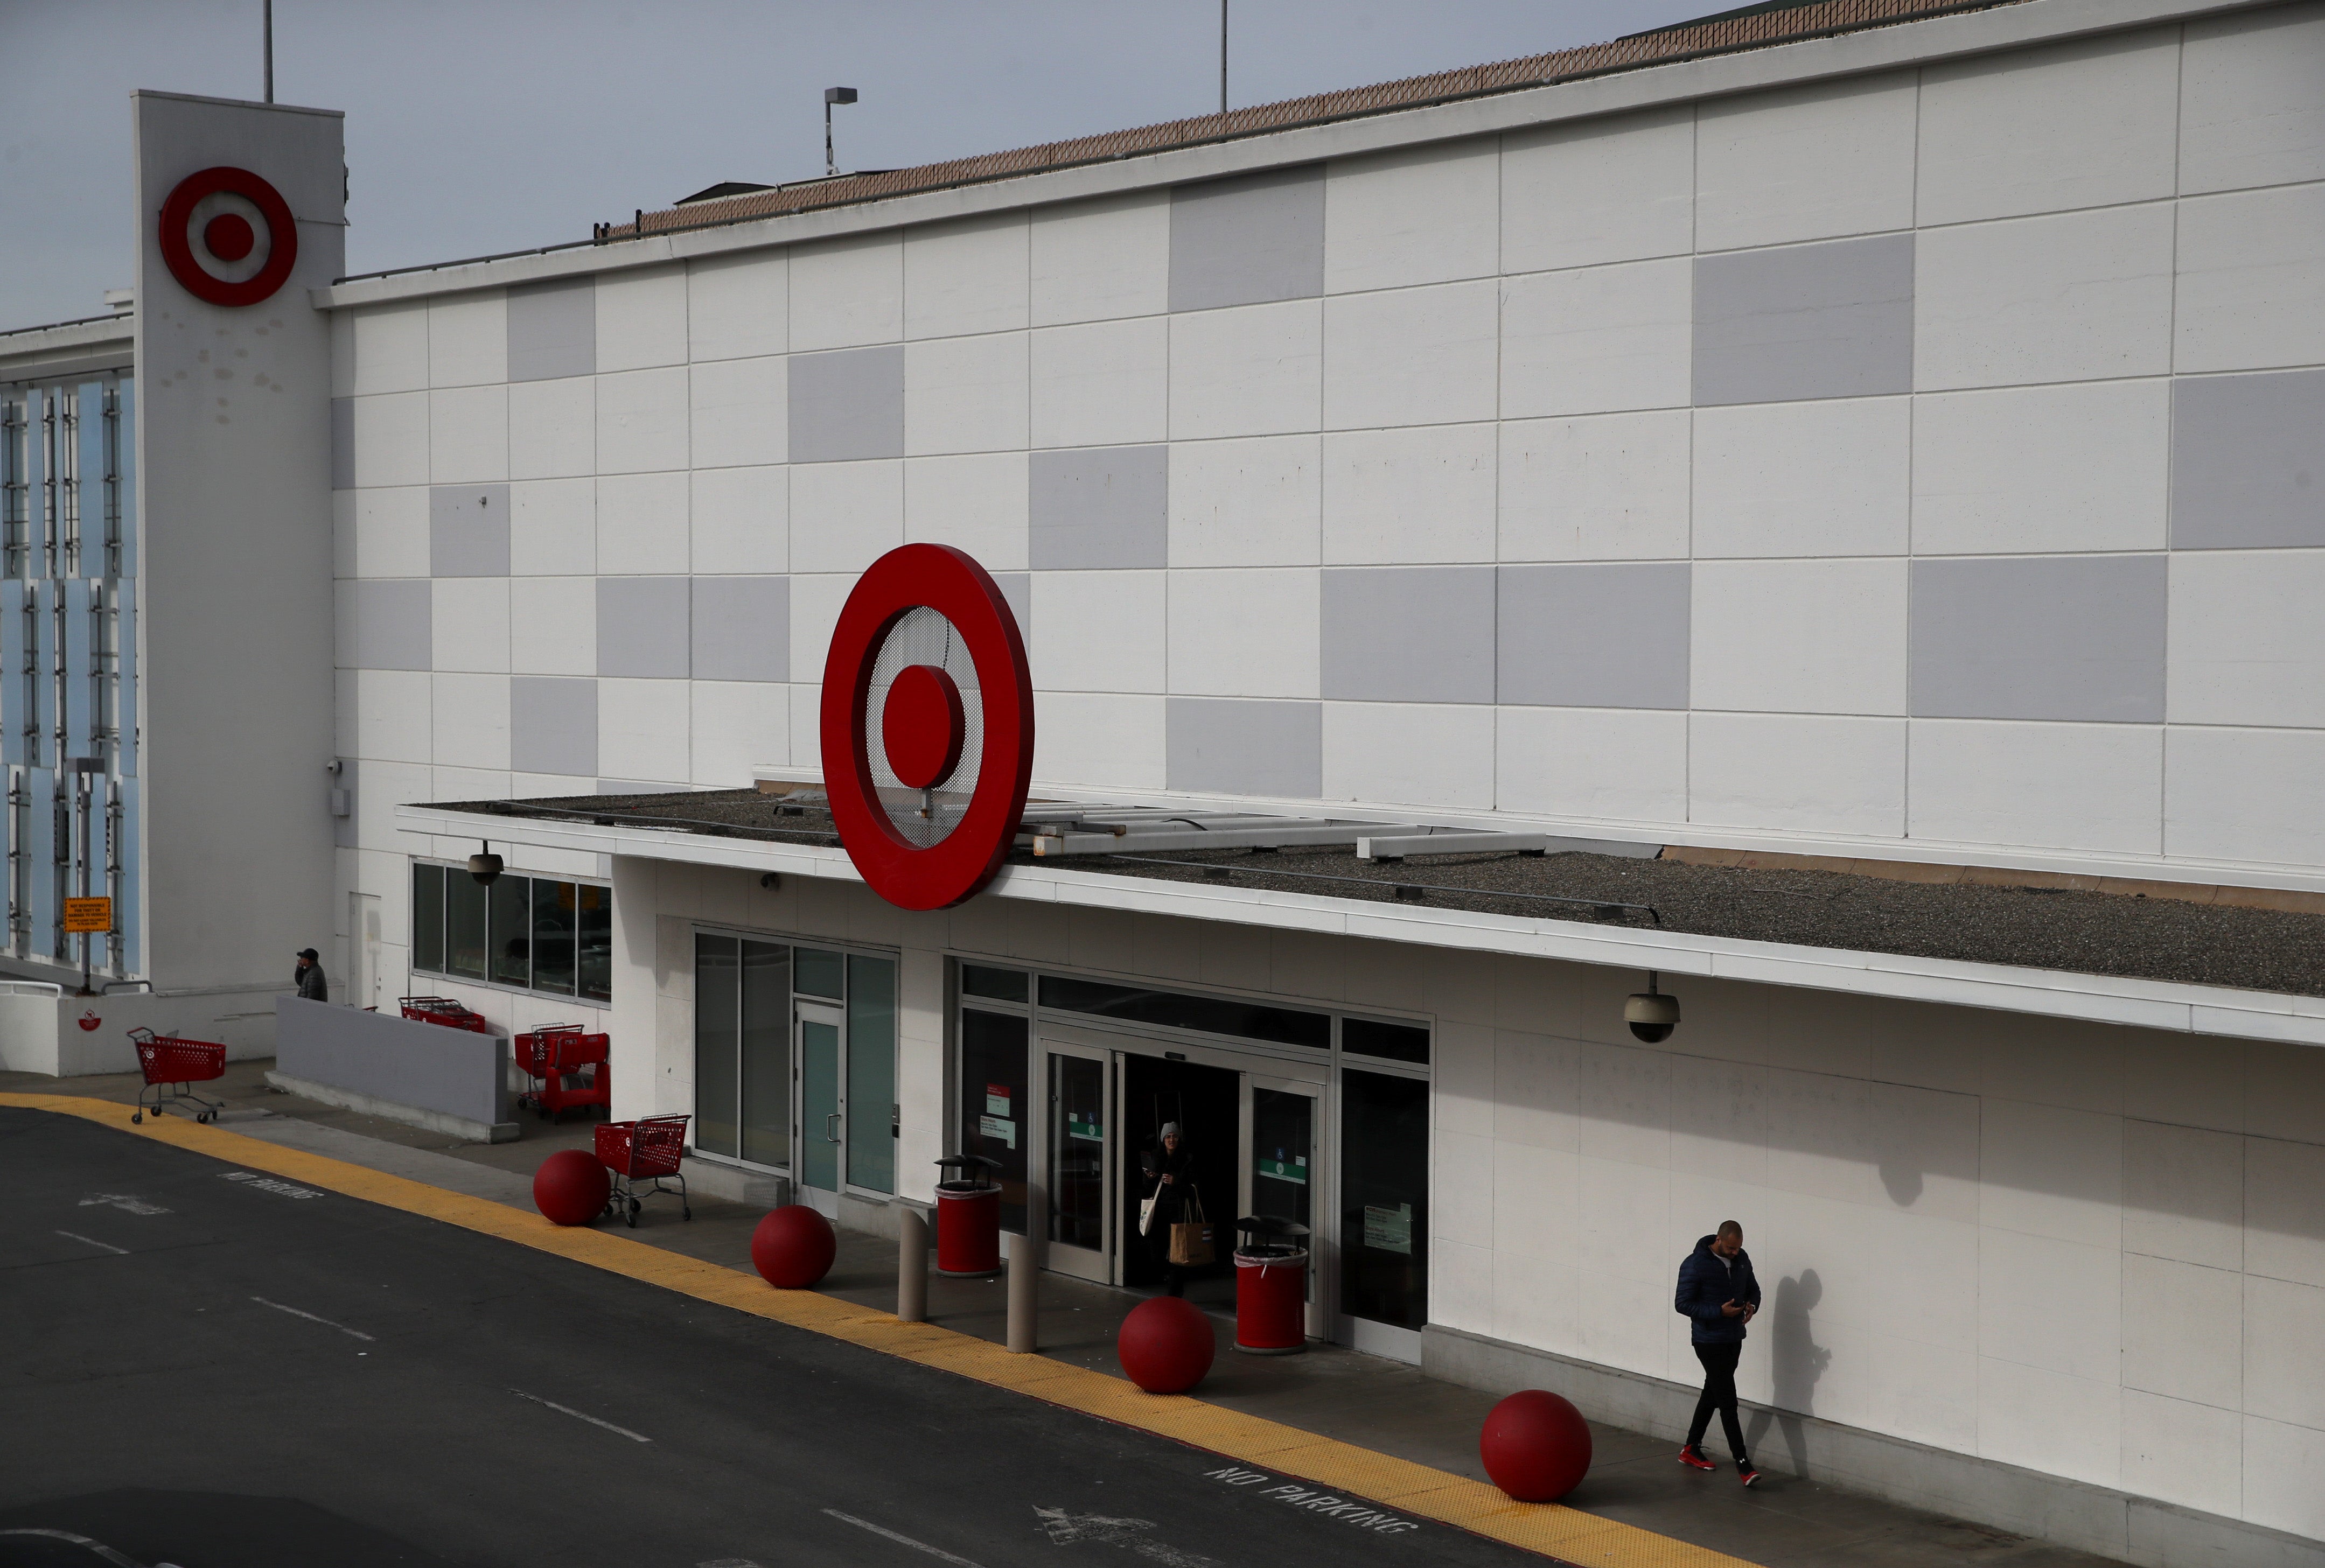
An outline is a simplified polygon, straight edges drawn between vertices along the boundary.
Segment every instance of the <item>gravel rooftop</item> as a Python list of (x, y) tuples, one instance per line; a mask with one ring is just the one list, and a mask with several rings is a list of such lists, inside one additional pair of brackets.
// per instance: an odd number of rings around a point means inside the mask
[[(1038, 861), (1021, 852), (1011, 862), (1072, 872), (1212, 883), (1352, 899), (1673, 931), (1717, 936), (2325, 997), (2325, 916), (2046, 888), (1930, 884), (1815, 870), (1747, 869), (1572, 853), (1537, 856), (1496, 853), (1377, 862), (1359, 861), (1348, 847), (1061, 857)], [(787, 806), (756, 789), (458, 804), (443, 807), (503, 816), (565, 817), (644, 827), (662, 824), (718, 836), (836, 844), (830, 815), (819, 806)]]

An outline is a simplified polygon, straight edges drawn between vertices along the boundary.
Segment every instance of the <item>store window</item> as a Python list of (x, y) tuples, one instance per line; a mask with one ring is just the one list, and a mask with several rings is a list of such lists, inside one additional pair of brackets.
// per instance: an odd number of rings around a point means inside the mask
[(1429, 1084), (1426, 1080), (1346, 1069), (1341, 1075), (1341, 1309), (1346, 1314), (1419, 1331), (1427, 1322), (1427, 1237), (1429, 1149)]
[(699, 930), (695, 937), (695, 1148), (791, 1172), (802, 1186), (829, 1193), (843, 1186), (891, 1194), (896, 1183), (896, 963), (891, 958)]
[(996, 1175), (1002, 1186), (1001, 1228), (1014, 1233), (1025, 1234), (1028, 1204), (1029, 1134), (1033, 1124), (1028, 1102), (1028, 1021), (1024, 1017), (968, 1007), (961, 1013), (959, 1153), (993, 1159), (999, 1167)]
[(597, 1002), (611, 1001), (611, 890), (601, 884), (504, 873), (487, 889), (460, 868), (415, 862), (412, 872), (411, 966), (415, 974), (433, 974)]

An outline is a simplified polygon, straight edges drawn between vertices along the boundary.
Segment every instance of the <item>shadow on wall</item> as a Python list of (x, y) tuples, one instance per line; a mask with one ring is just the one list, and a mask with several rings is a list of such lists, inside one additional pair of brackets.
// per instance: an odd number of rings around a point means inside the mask
[(1831, 1351), (1814, 1343), (1811, 1314), (1821, 1300), (1822, 1284), (1815, 1269), (1804, 1269), (1797, 1277), (1788, 1277), (1779, 1280), (1769, 1313), (1773, 1410), (1755, 1411), (1746, 1431), (1747, 1448), (1759, 1452), (1771, 1425), (1780, 1429), (1789, 1453), (1791, 1473), (1808, 1474), (1804, 1416), (1812, 1416), (1815, 1388), (1831, 1360)]

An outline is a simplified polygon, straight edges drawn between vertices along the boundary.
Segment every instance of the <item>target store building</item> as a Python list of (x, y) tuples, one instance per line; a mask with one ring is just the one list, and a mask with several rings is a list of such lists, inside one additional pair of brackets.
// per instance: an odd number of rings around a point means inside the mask
[[(1310, 1333), (1484, 1388), (1558, 1388), (1594, 1416), (1675, 1436), (1697, 1375), (1671, 1282), (1697, 1236), (1737, 1218), (1769, 1296), (1739, 1373), (1760, 1462), (2142, 1563), (2320, 1561), (2325, 1433), (2325, 518), (2313, 476), (2325, 379), (2325, 6), (2205, 0), (1824, 1), (1531, 60), (947, 165), (707, 195), (538, 253), (344, 277), (339, 122), (320, 112), (141, 95), (134, 311), (0, 338), (13, 507), (45, 505), (44, 408), (121, 421), (120, 562), (90, 546), (92, 458), (81, 458), (77, 558), (10, 528), (0, 713), (36, 826), (9, 845), (39, 886), (60, 757), (96, 755), (125, 812), (120, 970), (168, 992), (263, 981), (311, 942), (353, 1006), (452, 995), (509, 1031), (584, 1021), (611, 1036), (614, 1114), (685, 1113), (696, 1185), (887, 1233), (959, 1154), (998, 1166), (1005, 1219), (1057, 1273), (1142, 1289), (1160, 1272), (1135, 1224), (1142, 1157), (1178, 1121), (1214, 1220), (1264, 1213), (1313, 1230)], [(51, 744), (45, 651), (19, 662), (14, 596), (119, 607), (113, 731)], [(13, 899), (15, 973), (61, 969), (38, 888)]]

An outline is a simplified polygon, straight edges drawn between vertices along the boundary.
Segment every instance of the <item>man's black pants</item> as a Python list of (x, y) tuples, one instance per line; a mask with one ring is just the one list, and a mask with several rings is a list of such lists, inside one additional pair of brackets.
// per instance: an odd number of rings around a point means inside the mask
[(1739, 1342), (1713, 1344), (1697, 1343), (1692, 1348), (1705, 1371), (1705, 1382), (1689, 1429), (1688, 1447), (1700, 1447), (1715, 1408), (1718, 1412), (1730, 1452), (1740, 1466), (1748, 1458), (1737, 1410), (1737, 1397), (1734, 1378), (1743, 1345)]

